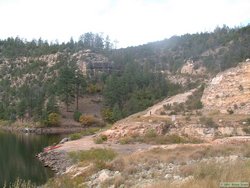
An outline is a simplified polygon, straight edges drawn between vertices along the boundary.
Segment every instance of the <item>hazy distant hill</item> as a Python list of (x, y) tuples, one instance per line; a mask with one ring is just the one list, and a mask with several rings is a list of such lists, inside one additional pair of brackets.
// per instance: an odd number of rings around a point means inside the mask
[(216, 73), (231, 67), (237, 65), (237, 62), (241, 62), (250, 56), (250, 25), (240, 28), (231, 29), (225, 26), (222, 28), (217, 28), (213, 31), (215, 32), (207, 33), (188, 34), (180, 36), (174, 36), (168, 39), (156, 42), (149, 43), (144, 45), (122, 49), (118, 50), (116, 58), (118, 60), (122, 58), (125, 62), (127, 58), (128, 59), (135, 59), (143, 63), (147, 63), (158, 70), (169, 70), (172, 72), (176, 71), (189, 59), (202, 62), (209, 70)]

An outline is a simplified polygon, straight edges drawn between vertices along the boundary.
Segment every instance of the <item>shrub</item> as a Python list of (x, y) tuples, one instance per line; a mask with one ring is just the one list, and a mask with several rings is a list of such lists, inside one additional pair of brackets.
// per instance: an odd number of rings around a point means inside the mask
[(244, 89), (242, 85), (239, 85), (238, 89), (241, 91), (245, 90)]
[[(165, 143), (184, 143), (187, 141), (185, 139), (180, 136), (176, 134), (172, 134), (168, 135), (165, 135), (163, 140), (164, 140)], [(161, 140), (158, 140), (159, 144)]]
[(145, 135), (145, 137), (150, 138), (155, 138), (157, 135), (156, 131), (153, 129), (151, 129), (147, 131)]
[(191, 121), (191, 116), (189, 115), (185, 117), (186, 122), (187, 121)]
[(95, 127), (92, 127), (88, 128), (83, 131), (81, 131), (81, 135), (84, 136), (92, 135), (96, 133), (96, 132), (100, 130), (100, 128)]
[(201, 124), (205, 125), (207, 127), (217, 128), (218, 126), (213, 120), (211, 117), (207, 117), (201, 116), (203, 117), (199, 117), (201, 118), (199, 119)]
[(233, 114), (234, 112), (232, 108), (228, 108), (227, 110), (228, 114)]
[(108, 140), (106, 139), (108, 139), (106, 135), (100, 135), (94, 139), (94, 142), (97, 144), (101, 144), (106, 141)]
[(243, 130), (245, 133), (250, 134), (250, 127), (244, 127)]
[(203, 108), (203, 103), (202, 105), (201, 98), (204, 90), (204, 86), (202, 86), (194, 92), (193, 93), (193, 94), (189, 96), (187, 101), (185, 103), (186, 107), (190, 110), (201, 109)]
[(249, 126), (250, 124), (250, 118), (247, 118), (246, 121)]
[(203, 105), (201, 101), (197, 101), (194, 105), (194, 108), (197, 109), (202, 109), (203, 107)]
[(124, 137), (120, 139), (119, 142), (120, 144), (124, 145), (125, 144), (129, 144), (134, 142), (135, 140), (131, 137)]
[(167, 110), (171, 110), (172, 105), (170, 104), (166, 104), (168, 105), (163, 105), (164, 109)]
[(70, 134), (69, 136), (70, 140), (76, 140), (81, 138), (82, 137), (81, 133), (73, 133), (75, 134)]
[(166, 115), (166, 112), (165, 111), (161, 111), (160, 114), (161, 115)]
[(78, 122), (79, 122), (80, 116), (83, 114), (81, 112), (77, 111), (75, 111), (73, 115), (74, 120)]
[(89, 84), (87, 87), (87, 92), (91, 94), (98, 93), (100, 93), (102, 90), (102, 86), (98, 84)]
[(250, 126), (250, 118), (248, 118), (243, 121), (241, 122), (246, 122), (247, 127), (249, 124)]
[(87, 126), (89, 126), (93, 125), (96, 121), (94, 117), (95, 116), (89, 115), (81, 115), (79, 119), (79, 121), (82, 125)]
[(0, 120), (0, 126), (9, 126), (10, 124), (10, 122), (5, 120)]
[(113, 117), (113, 113), (111, 109), (106, 108), (104, 109), (103, 109), (101, 113), (103, 118), (105, 121), (113, 123), (114, 121)]
[(59, 114), (55, 113), (50, 113), (48, 116), (48, 124), (52, 126), (56, 126), (59, 125)]

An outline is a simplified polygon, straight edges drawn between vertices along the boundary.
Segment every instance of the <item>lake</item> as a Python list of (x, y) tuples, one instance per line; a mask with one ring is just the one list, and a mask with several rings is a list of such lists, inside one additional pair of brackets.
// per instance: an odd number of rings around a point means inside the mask
[(0, 187), (3, 187), (4, 183), (8, 185), (13, 182), (18, 178), (25, 180), (31, 180), (32, 183), (39, 185), (44, 184), (47, 180), (53, 176), (53, 172), (49, 169), (44, 167), (42, 163), (35, 157), (36, 154), (42, 151), (44, 147), (60, 141), (61, 137), (57, 135), (45, 135), (23, 134), (14, 134), (2, 131), (0, 131)]

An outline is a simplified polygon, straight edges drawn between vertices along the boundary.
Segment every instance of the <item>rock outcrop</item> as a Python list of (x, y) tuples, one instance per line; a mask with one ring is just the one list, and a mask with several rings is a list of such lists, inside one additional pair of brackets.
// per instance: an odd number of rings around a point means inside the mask
[(223, 113), (247, 114), (250, 114), (250, 61), (247, 61), (238, 65), (237, 67), (229, 69), (223, 72), (218, 74), (215, 78), (213, 78), (211, 82), (205, 90), (203, 96), (201, 100), (203, 104), (205, 109), (210, 110), (217, 110)]
[[(40, 79), (38, 76), (44, 67), (46, 67), (46, 71), (41, 73), (46, 79), (53, 76), (48, 73), (51, 72), (57, 74), (52, 67), (57, 66), (61, 59), (66, 57), (63, 56), (67, 55), (67, 52), (58, 52), (54, 54), (43, 55), (36, 57), (20, 57), (12, 59), (5, 58), (0, 60), (0, 72), (3, 76), (3, 78), (7, 79), (11, 77), (13, 81), (13, 76), (10, 72), (17, 72), (20, 74), (23, 70), (24, 74), (19, 75), (16, 79), (11, 85), (21, 85), (31, 78)], [(113, 68), (113, 62), (109, 61), (109, 59), (102, 54), (93, 52), (89, 50), (82, 50), (72, 54), (69, 54), (68, 61), (76, 61), (79, 68), (84, 75), (94, 75), (98, 73), (111, 72)], [(30, 71), (25, 71), (26, 69), (30, 70), (32, 66), (34, 70)], [(48, 71), (50, 67), (52, 71)]]
[(202, 67), (202, 63), (197, 61), (198, 62), (191, 61), (193, 60), (188, 60), (183, 66), (181, 69), (181, 73), (183, 74), (194, 75), (203, 75), (206, 73), (206, 69), (203, 65)]
[(38, 159), (42, 162), (43, 162), (45, 167), (49, 167), (58, 175), (64, 174), (67, 169), (68, 168), (72, 166), (73, 162), (68, 158), (68, 154), (65, 152), (59, 151), (61, 152), (51, 150), (51, 151), (46, 152), (42, 152), (37, 155)]

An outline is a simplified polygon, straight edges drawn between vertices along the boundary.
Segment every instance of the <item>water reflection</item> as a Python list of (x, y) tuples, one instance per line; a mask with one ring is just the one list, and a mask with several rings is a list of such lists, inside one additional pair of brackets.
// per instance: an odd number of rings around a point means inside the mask
[(0, 131), (0, 187), (3, 187), (5, 181), (8, 184), (16, 180), (17, 176), (18, 177), (25, 180), (30, 180), (38, 185), (44, 183), (49, 178), (54, 174), (48, 169), (43, 167), (43, 165), (36, 159), (35, 155), (41, 151), (46, 146), (59, 141), (61, 137), (53, 135), (45, 136), (18, 134), (12, 134)]

